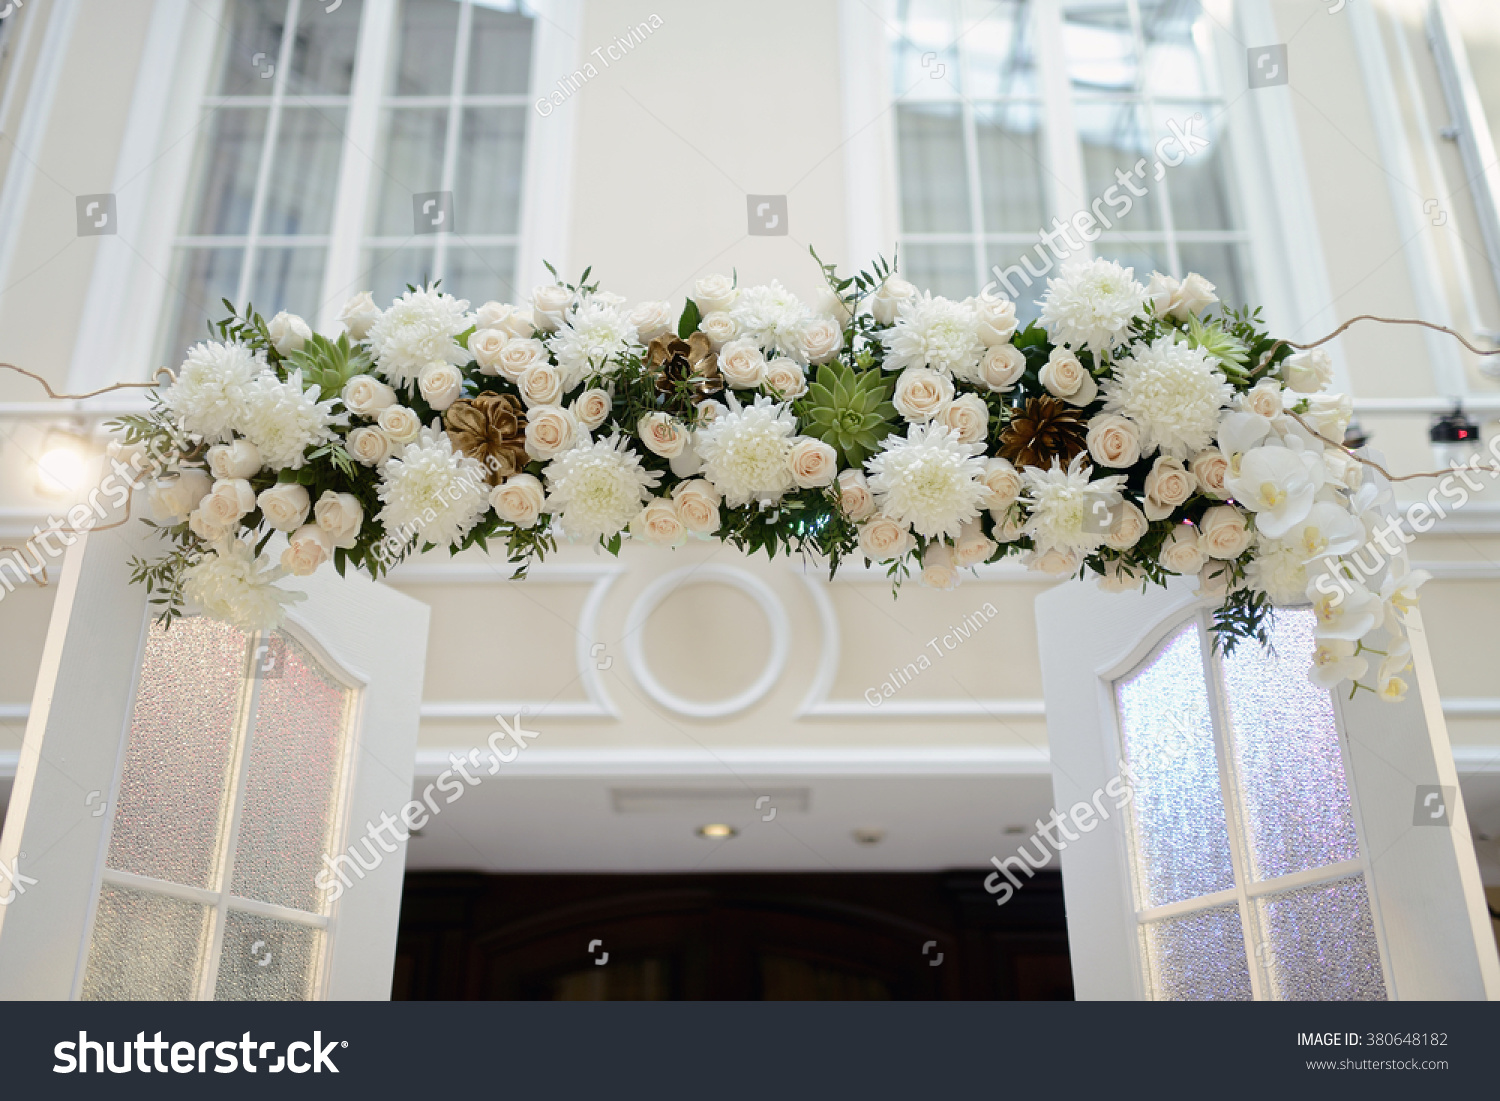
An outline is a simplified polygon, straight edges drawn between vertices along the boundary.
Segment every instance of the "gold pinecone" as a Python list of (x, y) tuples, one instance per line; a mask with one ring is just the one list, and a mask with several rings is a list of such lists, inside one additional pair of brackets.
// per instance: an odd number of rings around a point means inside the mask
[(1018, 468), (1036, 467), (1048, 469), (1056, 462), (1065, 469), (1073, 458), (1087, 449), (1086, 424), (1079, 410), (1050, 395), (1028, 399), (1022, 409), (1014, 414), (1000, 434), (998, 454)]

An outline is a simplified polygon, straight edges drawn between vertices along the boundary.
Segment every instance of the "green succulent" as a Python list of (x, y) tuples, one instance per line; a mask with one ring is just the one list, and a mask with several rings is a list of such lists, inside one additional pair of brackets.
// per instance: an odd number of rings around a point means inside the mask
[(288, 370), (301, 370), (305, 388), (318, 384), (325, 399), (340, 394), (350, 379), (368, 372), (372, 365), (370, 354), (365, 348), (350, 343), (346, 334), (341, 334), (336, 342), (318, 334), (314, 334), (305, 344), (303, 348), (287, 356), (284, 362)]
[(890, 399), (894, 385), (877, 369), (860, 371), (834, 362), (820, 367), (805, 396), (796, 407), (804, 432), (833, 446), (844, 465), (859, 469), (867, 457), (875, 452), (884, 438), (893, 432), (898, 413)]
[(1202, 348), (1219, 361), (1226, 370), (1233, 373), (1236, 368), (1244, 368), (1248, 362), (1248, 349), (1242, 341), (1224, 330), (1217, 321), (1206, 325), (1196, 316), (1190, 315), (1188, 319), (1188, 333), (1190, 346)]

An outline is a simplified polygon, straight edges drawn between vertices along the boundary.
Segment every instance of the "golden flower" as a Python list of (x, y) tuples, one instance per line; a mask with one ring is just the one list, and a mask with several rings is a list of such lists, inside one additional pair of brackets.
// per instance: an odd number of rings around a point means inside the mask
[(526, 414), (520, 402), (514, 395), (485, 392), (472, 398), (457, 401), (444, 412), (444, 423), (453, 447), (486, 465), (488, 483), (496, 486), (524, 469), (529, 460), (525, 447)]
[(1015, 413), (999, 436), (998, 454), (1019, 468), (1032, 467), (1047, 469), (1055, 462), (1066, 468), (1073, 458), (1087, 449), (1087, 425), (1080, 411), (1051, 396), (1043, 396), (1027, 400), (1023, 408)]
[(649, 344), (646, 359), (656, 377), (656, 387), (659, 392), (670, 397), (679, 395), (681, 384), (691, 382), (694, 393), (693, 403), (724, 391), (724, 382), (718, 370), (718, 358), (707, 335), (695, 330), (687, 340), (670, 335), (659, 337)]

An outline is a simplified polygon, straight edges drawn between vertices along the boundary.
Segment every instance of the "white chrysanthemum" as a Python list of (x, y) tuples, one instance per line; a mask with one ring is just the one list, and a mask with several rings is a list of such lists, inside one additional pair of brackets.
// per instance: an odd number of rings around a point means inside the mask
[(957, 539), (963, 524), (977, 517), (990, 491), (981, 479), (984, 473), (983, 444), (964, 444), (956, 432), (935, 422), (911, 427), (905, 437), (891, 436), (882, 450), (865, 463), (870, 473), (869, 484), (881, 512), (901, 523), (909, 523), (916, 532), (928, 539)]
[(381, 480), (378, 491), (383, 506), (377, 518), (388, 531), (404, 543), (415, 534), (419, 544), (428, 543), (438, 547), (458, 545), (489, 508), (486, 468), (478, 461), (456, 451), (437, 421), (432, 427), (423, 429), (418, 439), (406, 447), (399, 458), (391, 459), (381, 468)]
[(807, 361), (802, 338), (804, 330), (814, 316), (809, 308), (776, 280), (770, 284), (744, 288), (728, 311), (736, 323), (739, 336), (753, 339), (766, 352), (776, 351), (806, 366)]
[(183, 430), (201, 437), (211, 443), (228, 442), (244, 422), (248, 386), (267, 366), (263, 357), (242, 345), (203, 342), (190, 349), (174, 383), (162, 394), (163, 404), (174, 414)]
[(929, 293), (902, 300), (894, 326), (880, 335), (886, 349), (884, 368), (894, 371), (915, 367), (926, 367), (960, 379), (969, 379), (983, 358), (986, 350), (978, 334), (976, 312), (971, 302), (957, 302), (941, 297), (934, 297)]
[(1121, 500), (1125, 476), (1115, 475), (1091, 481), (1084, 454), (1074, 458), (1066, 470), (1055, 464), (1048, 471), (1029, 466), (1023, 473), (1025, 491), (1020, 500), (1029, 508), (1029, 518), (1023, 530), (1034, 539), (1037, 549), (1043, 551), (1050, 549), (1091, 551), (1103, 545), (1112, 525), (1111, 511)]
[(463, 366), (472, 357), (455, 339), (473, 325), (468, 302), (431, 288), (405, 292), (369, 328), (368, 341), (379, 373), (397, 386), (413, 386), (423, 369), (435, 363)]
[(753, 405), (742, 405), (729, 393), (730, 412), (721, 415), (695, 432), (695, 448), (703, 463), (702, 473), (724, 496), (730, 507), (740, 507), (753, 501), (775, 503), (794, 486), (790, 460), (797, 429), (796, 420), (788, 405), (775, 402), (765, 396), (758, 396)]
[(556, 518), (565, 535), (572, 539), (609, 539), (621, 531), (634, 519), (661, 479), (661, 474), (646, 470), (626, 439), (617, 434), (607, 439), (576, 447), (559, 455), (545, 468), (549, 494), (546, 507)]
[(1088, 261), (1075, 261), (1064, 266), (1059, 277), (1050, 280), (1041, 305), (1040, 322), (1054, 342), (1079, 350), (1086, 348), (1098, 355), (1106, 354), (1122, 343), (1133, 318), (1143, 310), (1147, 289), (1133, 279), (1133, 270), (1108, 260), (1095, 259)]
[(1297, 546), (1278, 540), (1262, 537), (1257, 539), (1254, 555), (1246, 570), (1247, 580), (1250, 587), (1267, 595), (1273, 604), (1280, 606), (1306, 603), (1308, 579), (1306, 567), (1306, 555)]
[(637, 330), (616, 304), (598, 294), (568, 312), (564, 323), (546, 343), (556, 359), (564, 391), (570, 390), (592, 373), (610, 373), (617, 365), (611, 363), (617, 356), (638, 345)]
[(1206, 351), (1164, 336), (1148, 345), (1137, 345), (1128, 356), (1118, 362), (1104, 385), (1105, 411), (1125, 415), (1141, 429), (1141, 454), (1146, 457), (1159, 448), (1163, 454), (1184, 460), (1210, 446), (1218, 430), (1221, 411), (1234, 393)]
[(184, 575), (184, 596), (210, 617), (248, 632), (272, 630), (282, 625), (286, 604), (305, 599), (306, 594), (280, 589), (272, 583), (284, 575), (282, 570), (272, 566), (268, 556), (256, 557), (250, 544), (231, 538), (216, 543), (200, 562), (188, 568)]
[(257, 378), (247, 389), (245, 414), (241, 431), (258, 450), (263, 463), (274, 469), (300, 469), (305, 463), (305, 452), (310, 448), (328, 443), (337, 438), (332, 426), (347, 423), (347, 415), (334, 413), (334, 408), (339, 396), (320, 402), (320, 387), (315, 385), (304, 390), (302, 375), (299, 369), (282, 382), (270, 371)]

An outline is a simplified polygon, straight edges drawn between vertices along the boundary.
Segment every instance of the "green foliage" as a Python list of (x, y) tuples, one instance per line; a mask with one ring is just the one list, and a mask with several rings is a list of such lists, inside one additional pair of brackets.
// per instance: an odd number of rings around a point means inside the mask
[(860, 371), (834, 362), (820, 366), (807, 393), (794, 407), (804, 432), (822, 440), (835, 448), (843, 465), (859, 468), (867, 457), (874, 454), (883, 440), (894, 431), (899, 414), (890, 400), (895, 384), (876, 369)]
[(351, 378), (370, 372), (372, 360), (367, 348), (351, 344), (346, 333), (334, 341), (316, 333), (301, 349), (286, 357), (284, 361), (287, 370), (301, 370), (305, 389), (318, 385), (323, 399), (339, 396)]

